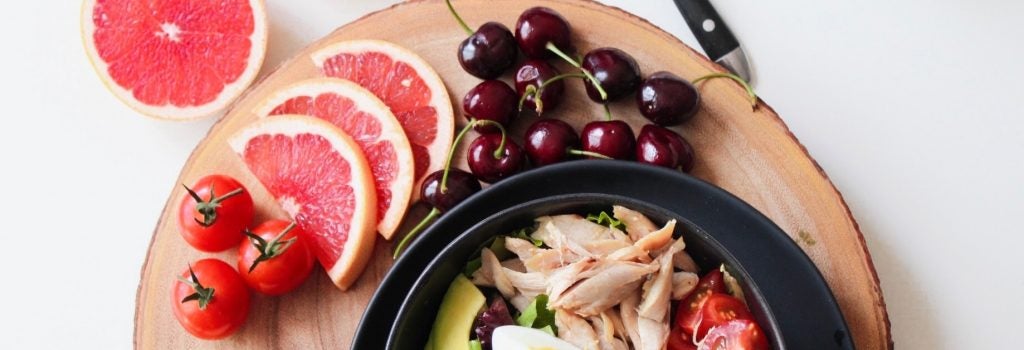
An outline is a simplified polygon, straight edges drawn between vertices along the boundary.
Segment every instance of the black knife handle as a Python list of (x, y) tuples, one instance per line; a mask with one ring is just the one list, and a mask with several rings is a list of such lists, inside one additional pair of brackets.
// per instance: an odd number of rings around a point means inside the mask
[[(714, 61), (735, 49), (739, 47), (740, 44), (708, 0), (674, 0), (684, 19), (709, 58)], [(708, 31), (705, 29), (713, 29)]]

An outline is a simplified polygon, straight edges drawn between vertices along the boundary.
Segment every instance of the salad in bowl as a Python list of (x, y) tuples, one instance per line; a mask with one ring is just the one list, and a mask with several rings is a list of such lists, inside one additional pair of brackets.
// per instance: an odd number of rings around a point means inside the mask
[[(686, 237), (704, 239), (674, 217), (657, 223), (640, 211), (616, 203), (609, 210), (536, 216), (531, 225), (491, 237), (471, 258), (445, 291), (425, 345), (424, 349), (553, 349), (676, 350), (687, 349), (756, 350), (769, 349), (771, 334), (765, 333), (758, 319), (766, 320), (764, 305), (756, 305), (759, 312), (752, 312), (745, 294), (756, 289), (744, 288), (733, 274), (743, 270), (723, 262), (720, 256), (691, 256)], [(715, 247), (701, 241), (699, 252)]]

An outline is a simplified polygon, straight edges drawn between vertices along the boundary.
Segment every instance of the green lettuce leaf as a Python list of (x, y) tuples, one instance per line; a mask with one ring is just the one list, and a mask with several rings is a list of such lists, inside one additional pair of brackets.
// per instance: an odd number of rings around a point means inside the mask
[(596, 215), (594, 214), (588, 214), (586, 219), (597, 224), (606, 226), (614, 228), (621, 230), (625, 230), (625, 224), (621, 221), (614, 218), (606, 212), (603, 211)]
[(554, 335), (557, 331), (555, 324), (555, 318), (554, 311), (547, 309), (548, 295), (540, 294), (531, 303), (516, 319), (517, 323), (521, 326), (543, 330)]
[(540, 240), (532, 238), (528, 233), (528, 228), (524, 228), (517, 231), (510, 235), (511, 237), (523, 239), (529, 241), (537, 247), (542, 247), (544, 243)]

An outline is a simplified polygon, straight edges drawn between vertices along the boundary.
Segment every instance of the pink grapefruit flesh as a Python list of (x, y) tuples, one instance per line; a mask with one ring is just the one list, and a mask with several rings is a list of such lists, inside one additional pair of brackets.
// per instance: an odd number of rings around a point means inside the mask
[(375, 244), (376, 201), (372, 175), (368, 164), (355, 141), (336, 126), (319, 118), (297, 115), (288, 115), (262, 119), (234, 134), (229, 141), (231, 148), (240, 156), (251, 172), (304, 231), (319, 261), (339, 288), (345, 290), (354, 283), (365, 267)]
[(242, 93), (257, 75), (265, 55), (267, 34), (267, 21), (262, 0), (182, 1), (160, 0), (85, 0), (82, 12), (82, 34), (86, 52), (102, 81), (122, 101), (143, 114), (163, 119), (191, 119), (211, 115), (223, 109)]
[(332, 78), (318, 78), (300, 82), (276, 91), (255, 109), (258, 116), (272, 116), (286, 114), (297, 114), (313, 116), (329, 121), (352, 137), (367, 158), (374, 178), (377, 200), (377, 231), (386, 239), (390, 239), (397, 229), (408, 207), (414, 183), (414, 164), (412, 151), (401, 125), (386, 106), (372, 93), (349, 81)]
[[(454, 116), (450, 100), (443, 82), (434, 70), (421, 58), (409, 50), (388, 42), (373, 40), (355, 40), (331, 44), (312, 54), (314, 63), (324, 75), (350, 80), (372, 92), (388, 106), (401, 124), (410, 142), (415, 162), (415, 172), (417, 189), (424, 176), (443, 168), (446, 156), (451, 146), (454, 132)], [(415, 198), (418, 191), (414, 191)]]

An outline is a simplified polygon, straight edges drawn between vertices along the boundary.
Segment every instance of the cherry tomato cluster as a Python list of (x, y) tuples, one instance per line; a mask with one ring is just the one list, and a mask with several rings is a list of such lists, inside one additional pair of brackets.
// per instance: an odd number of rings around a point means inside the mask
[[(479, 182), (493, 183), (524, 171), (529, 163), (538, 167), (582, 157), (628, 160), (690, 172), (694, 165), (694, 149), (684, 137), (666, 127), (680, 124), (691, 119), (699, 110), (700, 96), (693, 84), (669, 72), (656, 72), (644, 80), (635, 58), (620, 49), (607, 47), (590, 50), (578, 61), (567, 54), (573, 52), (570, 25), (558, 12), (544, 6), (526, 9), (517, 20), (514, 33), (500, 22), (487, 22), (474, 31), (466, 24), (448, 0), (447, 5), (452, 15), (469, 36), (459, 44), (457, 59), (466, 72), (484, 80), (467, 92), (461, 106), (469, 122), (454, 140), (457, 146), (470, 128), (481, 134), (470, 143), (466, 159), (472, 174), (450, 167), (452, 152), (445, 169), (430, 175), (421, 187), (421, 197), (433, 209), (395, 248), (396, 257), (411, 239), (433, 219), (481, 189)], [(581, 78), (588, 98), (605, 106), (606, 120), (596, 120), (585, 125), (579, 134), (565, 121), (549, 118), (540, 118), (532, 123), (524, 136), (525, 146), (521, 146), (507, 136), (506, 128), (525, 110), (533, 110), (539, 117), (562, 104), (567, 78)], [(607, 104), (634, 94), (639, 112), (653, 123), (644, 126), (637, 137), (628, 123), (613, 119)], [(520, 51), (526, 58), (515, 71), (513, 87), (498, 78), (516, 65)], [(554, 58), (564, 60), (574, 67), (574, 72), (563, 73), (547, 60)], [(729, 74), (715, 73), (695, 81)], [(737, 76), (730, 76), (745, 85)]]
[(213, 253), (238, 248), (236, 267), (215, 258), (202, 259), (191, 264), (172, 285), (171, 300), (175, 317), (188, 332), (201, 339), (221, 339), (233, 333), (244, 323), (248, 314), (251, 290), (268, 295), (281, 295), (292, 291), (308, 278), (314, 266), (314, 256), (306, 244), (305, 233), (292, 222), (281, 220), (268, 220), (250, 229), (254, 216), (254, 206), (250, 193), (236, 180), (226, 175), (210, 175), (200, 179), (191, 187), (185, 186), (187, 193), (179, 208), (178, 221), (182, 236), (191, 246), (200, 251)]
[(767, 338), (742, 300), (727, 294), (722, 271), (716, 269), (701, 277), (695, 289), (677, 305), (673, 328), (669, 335), (668, 350), (722, 349), (727, 350), (769, 350)]

